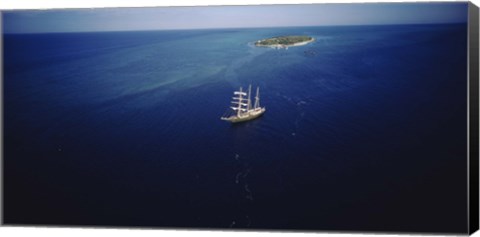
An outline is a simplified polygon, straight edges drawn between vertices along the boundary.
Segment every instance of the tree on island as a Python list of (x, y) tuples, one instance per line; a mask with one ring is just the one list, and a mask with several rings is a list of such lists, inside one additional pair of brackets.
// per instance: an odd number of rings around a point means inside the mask
[(281, 37), (276, 37), (265, 39), (260, 40), (255, 43), (256, 46), (291, 46), (295, 44), (313, 41), (313, 37), (307, 36), (279, 36)]

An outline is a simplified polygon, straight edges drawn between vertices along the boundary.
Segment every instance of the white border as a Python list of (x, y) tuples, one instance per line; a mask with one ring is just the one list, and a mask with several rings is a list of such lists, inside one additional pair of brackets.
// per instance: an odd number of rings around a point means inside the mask
[[(261, 232), (217, 231), (168, 230), (128, 229), (77, 228), (59, 228), (37, 227), (0, 227), (0, 236), (40, 236), (51, 237), (62, 236), (82, 237), (111, 236), (120, 237), (129, 236), (142, 237), (146, 236), (187, 237), (238, 237), (246, 235), (250, 237), (297, 237), (320, 236), (324, 237), (329, 236), (342, 237), (363, 236), (368, 237), (399, 236), (395, 234), (342, 234), (334, 233), (330, 234), (322, 233)], [(17, 9), (47, 9), (70, 8), (93, 8), (116, 7), (137, 7), (160, 6), (194, 6), (217, 5), (244, 5), (273, 4), (289, 4), (312, 3), (344, 3), (381, 2), (418, 2), (413, 0), (396, 1), (374, 0), (302, 0), (298, 1), (292, 0), (206, 0), (167, 0), (163, 1), (145, 0), (83, 0), (70, 0), (66, 1), (50, 0), (0, 0), (0, 10)], [(480, 7), (480, 0), (471, 0), (475, 5)], [(480, 231), (472, 236), (480, 237)], [(401, 235), (404, 236), (426, 236), (424, 235)], [(447, 1), (449, 0), (435, 0), (435, 2)]]

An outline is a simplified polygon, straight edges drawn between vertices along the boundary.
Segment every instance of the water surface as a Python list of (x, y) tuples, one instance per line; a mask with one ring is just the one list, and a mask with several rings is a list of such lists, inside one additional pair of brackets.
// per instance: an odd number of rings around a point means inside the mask
[[(466, 24), (427, 25), (326, 27), (81, 33), (4, 35), (4, 194), (5, 222), (12, 224), (88, 225), (170, 227), (340, 230), (461, 232), (466, 230), (466, 88)], [(250, 85), (260, 86), (261, 103), (267, 110), (263, 117), (245, 124), (231, 125), (219, 119), (227, 111), (233, 90)], [(280, 50), (253, 47), (255, 40), (282, 35), (303, 35), (313, 36), (317, 41), (305, 46)]]

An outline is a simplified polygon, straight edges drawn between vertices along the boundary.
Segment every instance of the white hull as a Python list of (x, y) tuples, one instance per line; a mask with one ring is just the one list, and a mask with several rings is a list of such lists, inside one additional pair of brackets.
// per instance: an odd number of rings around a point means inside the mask
[(234, 115), (229, 117), (223, 117), (220, 119), (225, 120), (234, 123), (249, 121), (255, 119), (259, 117), (265, 112), (265, 108), (257, 108), (259, 109), (252, 110), (242, 114), (241, 116)]

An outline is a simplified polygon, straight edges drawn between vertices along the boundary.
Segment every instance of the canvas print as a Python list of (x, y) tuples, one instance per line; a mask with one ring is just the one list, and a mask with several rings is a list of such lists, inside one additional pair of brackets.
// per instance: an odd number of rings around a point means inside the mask
[(467, 137), (468, 2), (446, 3), (299, 4), (287, 5), (25, 10), (2, 11), (3, 71), (3, 222), (8, 225), (130, 227), (258, 230), (461, 233), (468, 232)]

